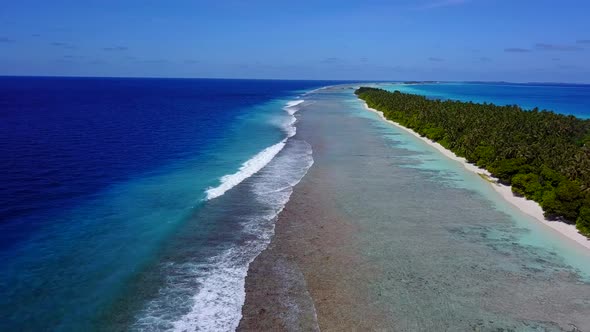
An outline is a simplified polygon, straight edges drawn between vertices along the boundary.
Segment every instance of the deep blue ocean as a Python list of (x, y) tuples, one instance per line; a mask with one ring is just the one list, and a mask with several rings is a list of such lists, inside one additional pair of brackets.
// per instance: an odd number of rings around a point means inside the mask
[[(248, 264), (266, 247), (274, 231), (274, 219), (287, 201), (293, 187), (313, 163), (311, 147), (295, 135), (298, 105), (305, 102), (305, 92), (338, 82), (303, 81), (180, 79), (48, 78), (0, 77), (0, 324), (0, 331), (182, 330), (191, 329), (230, 330), (237, 326), (244, 297), (244, 281)], [(547, 108), (562, 113), (590, 117), (590, 86), (582, 85), (447, 84), (393, 85), (387, 87), (437, 97)]]
[[(214, 319), (221, 309), (239, 314), (241, 303), (222, 303), (233, 292), (238, 292), (248, 263), (264, 246), (272, 230), (271, 220), (282, 207), (291, 187), (311, 164), (310, 149), (293, 139), (296, 104), (303, 92), (335, 82), (304, 81), (181, 79), (41, 78), (3, 77), (0, 83), (0, 331), (33, 330), (61, 330), (65, 331), (141, 329), (145, 326), (180, 330), (183, 326), (223, 328), (234, 324), (235, 317), (227, 313), (227, 321)], [(209, 294), (200, 307), (195, 307), (195, 295)], [(264, 186), (276, 191), (270, 198), (265, 198)], [(239, 255), (229, 252), (230, 248), (240, 248)]]

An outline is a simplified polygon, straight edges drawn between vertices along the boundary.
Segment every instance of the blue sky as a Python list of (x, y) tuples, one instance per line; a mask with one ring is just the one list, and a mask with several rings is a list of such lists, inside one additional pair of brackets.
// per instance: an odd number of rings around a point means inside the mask
[(309, 79), (424, 80), (480, 80), (590, 82), (590, 1), (584, 0), (411, 0), (298, 1), (268, 0), (154, 1), (150, 0), (54, 1), (4, 0), (0, 8), (0, 75), (43, 75), (258, 78)]

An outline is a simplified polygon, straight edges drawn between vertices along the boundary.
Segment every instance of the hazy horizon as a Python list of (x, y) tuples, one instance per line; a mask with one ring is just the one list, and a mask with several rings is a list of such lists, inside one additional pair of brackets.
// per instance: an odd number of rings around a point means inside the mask
[(372, 81), (410, 80), (590, 83), (590, 65), (586, 61), (590, 52), (590, 23), (585, 15), (590, 9), (590, 3), (578, 0), (557, 4), (551, 1), (464, 0), (335, 1), (284, 3), (262, 0), (246, 3), (230, 0), (213, 3), (198, 1), (179, 1), (172, 4), (153, 1), (93, 1), (86, 3), (66, 1), (47, 2), (26, 1), (6, 4), (0, 14), (0, 76), (152, 77), (188, 78), (265, 79)]
[(445, 83), (489, 83), (518, 84), (539, 84), (590, 85), (590, 83), (581, 82), (545, 81), (509, 81), (461, 80), (415, 80), (393, 79), (389, 80), (385, 79), (380, 80), (330, 79), (311, 79), (289, 78), (258, 78), (236, 77), (183, 77), (161, 76), (107, 76), (59, 75), (0, 75), (0, 77), (13, 78), (65, 78), (110, 79), (149, 79), (192, 80), (249, 80), (272, 81), (315, 81), (319, 82), (368, 83)]

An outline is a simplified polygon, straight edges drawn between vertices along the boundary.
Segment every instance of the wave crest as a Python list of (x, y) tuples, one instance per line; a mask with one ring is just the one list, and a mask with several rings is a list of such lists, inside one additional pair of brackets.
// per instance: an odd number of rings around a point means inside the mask
[(231, 231), (242, 233), (231, 247), (219, 246), (216, 254), (203, 261), (198, 258), (194, 260), (183, 256), (180, 261), (172, 260), (164, 264), (162, 268), (167, 278), (166, 284), (160, 289), (157, 297), (149, 302), (139, 314), (131, 329), (133, 331), (173, 331), (177, 332), (198, 331), (233, 331), (237, 328), (242, 317), (241, 311), (245, 300), (245, 281), (250, 263), (268, 246), (274, 233), (275, 221), (289, 199), (295, 185), (301, 180), (313, 163), (311, 146), (303, 140), (295, 139), (288, 141), (283, 151), (258, 173), (252, 177), (252, 183), (249, 189), (248, 205), (253, 204), (252, 208), (228, 216), (238, 227)]
[(303, 103), (306, 100), (298, 100), (294, 101), (289, 101), (283, 109), (284, 110), (290, 115), (294, 115), (299, 109), (297, 106)]
[(278, 143), (266, 148), (245, 162), (236, 173), (222, 176), (220, 185), (216, 187), (211, 187), (206, 190), (206, 200), (211, 200), (223, 195), (227, 191), (234, 187), (246, 179), (255, 174), (270, 162), (285, 146), (287, 139), (294, 136), (296, 132), (295, 124), (296, 120), (294, 114), (299, 110), (298, 105), (302, 104), (304, 100), (288, 101), (283, 109), (290, 115), (289, 121), (285, 123), (284, 130), (288, 136)]
[(209, 200), (216, 198), (222, 195), (227, 191), (240, 183), (247, 178), (253, 175), (262, 169), (266, 165), (282, 150), (285, 145), (286, 139), (285, 140), (266, 148), (247, 161), (240, 167), (239, 171), (233, 174), (223, 176), (221, 179), (221, 183), (219, 186), (210, 188), (206, 191), (206, 199)]

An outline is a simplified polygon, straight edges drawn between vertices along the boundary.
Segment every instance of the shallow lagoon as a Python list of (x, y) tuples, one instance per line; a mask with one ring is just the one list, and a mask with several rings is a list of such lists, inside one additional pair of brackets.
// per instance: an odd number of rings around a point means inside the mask
[(359, 229), (355, 239), (363, 257), (374, 267), (365, 277), (375, 306), (383, 308), (387, 314), (387, 326), (404, 331), (427, 330), (549, 330), (572, 329), (571, 323), (582, 329), (590, 327), (590, 285), (587, 280), (590, 273), (590, 254), (584, 249), (526, 215), (499, 196), (487, 182), (441, 154), (420, 140), (382, 121), (376, 114), (367, 112), (348, 86), (322, 90), (311, 97), (313, 104), (303, 109), (299, 129), (311, 144), (321, 144), (325, 152), (314, 157), (317, 166), (330, 169), (328, 190), (333, 194), (340, 209)]

